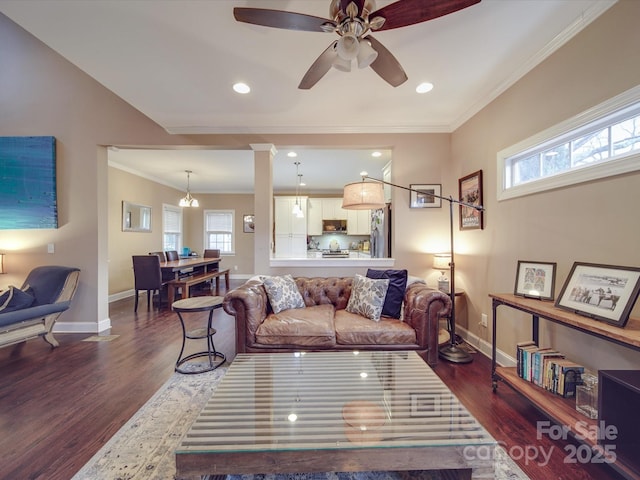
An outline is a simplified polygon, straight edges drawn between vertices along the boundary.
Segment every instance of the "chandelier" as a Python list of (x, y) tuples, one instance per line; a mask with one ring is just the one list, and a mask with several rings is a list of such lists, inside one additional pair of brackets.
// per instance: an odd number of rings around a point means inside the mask
[(187, 192), (185, 196), (179, 201), (179, 207), (199, 207), (199, 203), (197, 199), (193, 198), (190, 192), (190, 174), (193, 172), (190, 170), (184, 170), (187, 174)]

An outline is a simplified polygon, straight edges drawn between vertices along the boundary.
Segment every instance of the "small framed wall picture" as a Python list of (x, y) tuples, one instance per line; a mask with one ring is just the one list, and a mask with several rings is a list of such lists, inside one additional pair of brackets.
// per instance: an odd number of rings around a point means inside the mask
[(514, 293), (515, 295), (544, 300), (554, 300), (556, 263), (546, 262), (518, 261)]
[(631, 311), (640, 291), (640, 268), (636, 267), (605, 265), (575, 262), (563, 286), (555, 306), (596, 320), (600, 320), (618, 327), (625, 327)]
[[(468, 204), (480, 206), (483, 206), (482, 174), (482, 170), (480, 170), (459, 179), (459, 200)], [(483, 212), (468, 206), (460, 205), (459, 215), (460, 223), (460, 230), (484, 229), (483, 219), (484, 221)]]
[(254, 233), (255, 231), (254, 214), (249, 214), (251, 215), (243, 215), (243, 232), (246, 233)]
[(410, 208), (441, 208), (441, 201), (442, 189), (441, 184), (410, 184)]

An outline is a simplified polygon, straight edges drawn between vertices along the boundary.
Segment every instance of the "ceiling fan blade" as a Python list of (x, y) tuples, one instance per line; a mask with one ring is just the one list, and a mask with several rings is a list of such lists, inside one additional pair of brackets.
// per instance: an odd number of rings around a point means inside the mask
[(433, 0), (429, 1), (419, 0), (400, 0), (371, 13), (369, 17), (370, 22), (374, 17), (381, 17), (385, 18), (384, 24), (375, 31), (380, 31), (393, 29), (423, 22), (447, 15), (471, 6), (480, 2), (482, 0)]
[(233, 11), (235, 19), (240, 22), (270, 27), (293, 30), (321, 32), (330, 32), (334, 30), (336, 26), (335, 22), (331, 20), (319, 17), (303, 14), (285, 11), (264, 9), (235, 7)]
[(377, 74), (394, 87), (396, 87), (405, 82), (408, 78), (405, 72), (400, 64), (394, 56), (383, 45), (370, 35), (369, 35), (362, 40), (365, 41), (369, 41), (373, 49), (377, 51), (378, 55), (375, 61), (370, 66)]
[(310, 89), (331, 69), (333, 61), (337, 55), (336, 49), (337, 39), (318, 57), (308, 70), (298, 86), (299, 89)]

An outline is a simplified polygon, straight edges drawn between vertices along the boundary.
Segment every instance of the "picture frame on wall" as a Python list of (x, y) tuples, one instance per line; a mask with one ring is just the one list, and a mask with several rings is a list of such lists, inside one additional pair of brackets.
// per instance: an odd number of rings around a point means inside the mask
[[(477, 171), (459, 179), (459, 199), (463, 202), (473, 205), (483, 206), (482, 170)], [(459, 205), (459, 216), (460, 230), (484, 229), (484, 212), (467, 206)]]
[(246, 233), (255, 233), (255, 218), (253, 214), (246, 214), (248, 215), (243, 215), (243, 232)]
[(516, 278), (514, 291), (514, 295), (543, 300), (554, 300), (556, 266), (556, 262), (544, 262), (522, 261), (519, 260), (517, 264)]
[(442, 188), (441, 184), (410, 184), (410, 208), (441, 208), (442, 204), (441, 200), (442, 192)]
[(575, 262), (563, 286), (555, 306), (593, 319), (602, 321), (618, 327), (625, 327), (640, 290), (640, 268), (634, 267), (595, 264), (590, 263)]

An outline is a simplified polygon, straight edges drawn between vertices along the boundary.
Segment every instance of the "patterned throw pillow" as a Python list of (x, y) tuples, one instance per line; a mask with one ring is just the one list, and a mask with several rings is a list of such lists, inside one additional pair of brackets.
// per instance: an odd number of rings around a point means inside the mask
[(14, 286), (10, 286), (9, 289), (0, 296), (0, 312), (5, 313), (30, 307), (34, 303), (35, 299), (33, 296), (25, 292)]
[(358, 314), (375, 321), (379, 321), (382, 311), (389, 284), (389, 279), (372, 279), (356, 274), (354, 280), (350, 297), (346, 309), (347, 312)]
[(293, 278), (290, 274), (283, 276), (264, 277), (263, 283), (272, 308), (275, 314), (287, 309), (304, 308), (305, 304)]

